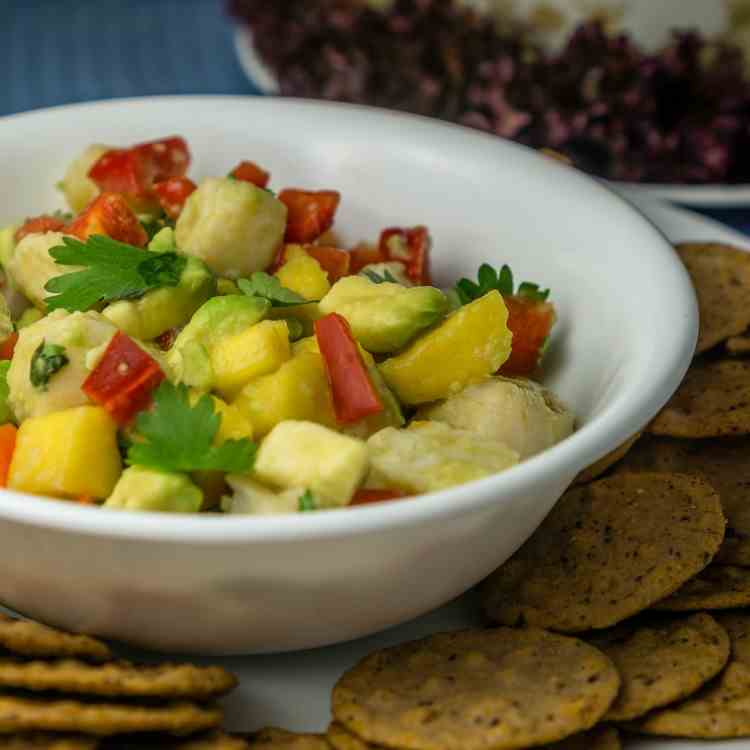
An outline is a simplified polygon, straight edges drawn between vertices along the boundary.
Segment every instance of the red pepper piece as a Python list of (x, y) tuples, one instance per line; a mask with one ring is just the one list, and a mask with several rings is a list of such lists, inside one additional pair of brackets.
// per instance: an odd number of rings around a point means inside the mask
[(253, 162), (249, 161), (241, 161), (230, 173), (231, 176), (238, 180), (251, 183), (261, 188), (266, 188), (270, 179), (270, 173), (266, 171)]
[(186, 177), (173, 177), (164, 181), (155, 183), (153, 189), (157, 197), (162, 208), (168, 217), (174, 220), (178, 218), (188, 197), (197, 189), (197, 185), (193, 181)]
[(368, 504), (386, 501), (394, 499), (402, 499), (407, 495), (399, 490), (381, 490), (371, 489), (373, 490), (359, 489), (350, 502), (350, 506)]
[(380, 247), (375, 247), (362, 244), (352, 249), (350, 252), (351, 259), (350, 264), (350, 273), (355, 274), (359, 273), (366, 266), (373, 264), (385, 262), (387, 258), (383, 254)]
[(25, 220), (27, 221), (15, 232), (14, 239), (17, 244), (27, 235), (37, 233), (54, 232), (63, 231), (66, 225), (65, 222), (57, 217), (48, 215), (42, 215)]
[(406, 273), (411, 281), (418, 285), (431, 285), (430, 260), (431, 238), (428, 230), (424, 225), (411, 228), (391, 228), (384, 230), (381, 234), (379, 245), (381, 254), (389, 261), (399, 261), (405, 265)]
[(331, 313), (315, 322), (315, 332), (319, 348), (325, 362), (329, 382), (332, 390), (334, 408), (338, 422), (343, 424), (356, 422), (368, 416), (381, 412), (384, 408), (381, 400), (372, 382), (348, 323), (343, 317), (335, 313)]
[(15, 448), (18, 429), (13, 425), (8, 423), (0, 426), (0, 487), (7, 487), (7, 482), (10, 468)]
[(84, 241), (89, 237), (95, 235), (105, 235), (121, 242), (143, 248), (148, 243), (148, 237), (141, 224), (123, 197), (113, 193), (102, 193), (91, 202), (73, 221), (66, 232)]
[(303, 248), (310, 256), (314, 258), (327, 273), (329, 282), (333, 284), (341, 278), (349, 274), (351, 257), (349, 252), (333, 247), (313, 245), (307, 245)]
[(10, 360), (13, 356), (15, 347), (19, 337), (18, 332), (12, 332), (0, 345), (0, 360)]
[(292, 189), (285, 189), (278, 196), (279, 200), (287, 206), (288, 212), (285, 242), (307, 244), (313, 242), (332, 227), (340, 199), (340, 194), (336, 191), (307, 191)]
[(100, 361), (84, 382), (82, 388), (92, 401), (104, 407), (118, 424), (124, 425), (130, 422), (136, 413), (146, 408), (150, 402), (152, 392), (165, 377), (158, 363), (125, 334), (118, 331), (111, 340)]
[(555, 308), (551, 303), (537, 301), (520, 296), (505, 296), (504, 300), (508, 309), (509, 315), (507, 324), (513, 335), (511, 355), (500, 370), (501, 375), (518, 376), (528, 376), (533, 374), (539, 363), (543, 347), (556, 320)]

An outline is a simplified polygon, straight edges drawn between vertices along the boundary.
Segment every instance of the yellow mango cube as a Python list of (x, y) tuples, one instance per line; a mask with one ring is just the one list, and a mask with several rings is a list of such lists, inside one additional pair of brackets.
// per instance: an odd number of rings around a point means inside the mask
[(275, 371), (291, 357), (288, 328), (285, 322), (266, 320), (256, 324), (235, 335), (221, 338), (211, 349), (210, 358), (214, 376), (215, 389), (225, 398), (232, 400), (249, 381)]
[(254, 432), (253, 425), (247, 414), (237, 407), (229, 404), (217, 397), (213, 397), (215, 411), (221, 415), (221, 423), (216, 436), (216, 442), (221, 443), (232, 439), (237, 440), (245, 438), (252, 439)]
[(105, 409), (93, 406), (82, 406), (24, 420), (18, 431), (16, 447), (10, 469), (8, 486), (12, 489), (31, 493), (73, 498), (83, 495), (99, 498), (107, 498), (116, 485), (122, 470), (117, 441), (117, 426)]
[(283, 364), (276, 372), (253, 380), (243, 389), (233, 405), (247, 415), (254, 426), (256, 437), (263, 437), (278, 423), (288, 420), (304, 420), (335, 428), (337, 425), (324, 363), (320, 355), (313, 352), (302, 352)]
[(500, 292), (493, 291), (463, 307), (447, 318), (436, 328), (419, 338), (404, 351), (382, 363), (379, 368), (386, 382), (403, 404), (416, 405), (446, 398), (496, 372), (508, 358), (511, 352), (512, 334), (507, 325), (508, 311)]
[(321, 300), (330, 290), (331, 286), (329, 282), (327, 273), (321, 266), (316, 259), (309, 255), (300, 245), (287, 245), (285, 255), (285, 262), (275, 274), (283, 286), (295, 292), (307, 300)]

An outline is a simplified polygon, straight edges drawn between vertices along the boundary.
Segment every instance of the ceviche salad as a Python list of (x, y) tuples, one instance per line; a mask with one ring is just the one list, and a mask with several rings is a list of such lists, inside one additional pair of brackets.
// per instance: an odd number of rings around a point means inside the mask
[(295, 513), (393, 499), (442, 489), (499, 472), (563, 439), (574, 429), (574, 415), (550, 392), (534, 380), (556, 316), (547, 291), (527, 282), (515, 287), (510, 268), (480, 267), (476, 280), (462, 279), (446, 291), (430, 285), (430, 234), (425, 226), (387, 228), (375, 244), (341, 250), (330, 232), (341, 197), (335, 190), (268, 189), (270, 174), (253, 162), (243, 161), (229, 174), (194, 183), (186, 175), (191, 157), (184, 138), (172, 137), (124, 148), (93, 144), (71, 164), (59, 185), (72, 212), (41, 215), (0, 230), (0, 256), (5, 274), (0, 314), (0, 487), (111, 508), (173, 512), (220, 511), (243, 514)]

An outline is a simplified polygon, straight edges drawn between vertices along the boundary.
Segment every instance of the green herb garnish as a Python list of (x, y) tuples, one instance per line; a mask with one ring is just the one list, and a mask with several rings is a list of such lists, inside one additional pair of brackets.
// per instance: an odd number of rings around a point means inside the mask
[(155, 253), (122, 243), (101, 235), (94, 235), (84, 242), (68, 236), (63, 238), (64, 244), (53, 247), (48, 252), (59, 265), (84, 266), (83, 270), (78, 270), (52, 278), (45, 284), (45, 290), (55, 294), (45, 299), (48, 311), (61, 308), (71, 311), (87, 311), (98, 304), (117, 300), (137, 298), (153, 289), (177, 286), (187, 262), (186, 258), (173, 252)]
[(386, 267), (382, 275), (372, 270), (366, 269), (362, 270), (362, 274), (375, 284), (390, 283), (399, 283), (396, 279)]
[[(503, 265), (499, 272), (487, 263), (479, 267), (477, 283), (463, 277), (454, 287), (461, 304), (465, 305), (477, 299), (494, 290), (505, 296), (510, 296), (514, 294), (514, 280), (512, 271), (508, 265)], [(538, 302), (546, 301), (550, 293), (549, 289), (543, 290), (536, 284), (524, 282), (520, 284), (516, 294)]]
[(47, 344), (43, 339), (32, 356), (30, 366), (30, 381), (33, 386), (39, 390), (46, 391), (50, 378), (70, 362), (63, 346), (54, 344)]
[(300, 496), (298, 506), (299, 508), (299, 512), (308, 512), (317, 510), (317, 505), (313, 493), (308, 489)]
[(310, 301), (293, 291), (283, 286), (277, 278), (264, 272), (254, 272), (249, 279), (239, 279), (237, 283), (241, 291), (246, 295), (260, 297), (266, 299), (275, 307), (285, 307), (306, 304)]
[(213, 444), (221, 422), (221, 415), (216, 413), (211, 397), (205, 393), (191, 406), (186, 385), (175, 386), (165, 380), (154, 393), (153, 408), (138, 415), (136, 422), (136, 436), (127, 453), (128, 463), (164, 471), (187, 472), (203, 470), (233, 473), (247, 473), (253, 467), (256, 450), (255, 444), (248, 439), (228, 440), (218, 445)]

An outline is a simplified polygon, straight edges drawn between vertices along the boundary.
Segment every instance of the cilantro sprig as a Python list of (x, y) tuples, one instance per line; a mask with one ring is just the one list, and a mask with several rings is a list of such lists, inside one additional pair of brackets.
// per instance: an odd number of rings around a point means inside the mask
[(508, 265), (503, 265), (499, 272), (488, 264), (483, 264), (478, 271), (477, 283), (463, 277), (455, 286), (456, 293), (463, 306), (477, 299), (494, 290), (498, 291), (505, 296), (516, 294), (536, 302), (544, 302), (549, 298), (550, 289), (542, 289), (536, 284), (529, 282), (523, 282), (519, 285), (518, 290), (514, 292), (514, 279), (512, 271)]
[(397, 280), (386, 267), (384, 270), (382, 275), (371, 269), (363, 269), (362, 274), (371, 281), (376, 284), (389, 283), (399, 283)]
[(46, 391), (51, 377), (68, 364), (69, 359), (63, 346), (48, 343), (43, 339), (32, 355), (29, 373), (30, 382), (37, 390)]
[(127, 463), (164, 471), (187, 472), (203, 470), (233, 473), (246, 473), (253, 467), (256, 450), (255, 444), (248, 439), (228, 440), (218, 445), (213, 444), (221, 422), (221, 415), (215, 411), (210, 395), (203, 395), (191, 406), (186, 385), (175, 386), (165, 380), (154, 393), (153, 408), (138, 415), (136, 422), (136, 436), (127, 451)]
[(126, 244), (101, 235), (94, 235), (84, 242), (67, 236), (62, 239), (64, 244), (50, 248), (49, 253), (57, 264), (67, 266), (82, 266), (82, 270), (73, 271), (50, 279), (45, 286), (45, 290), (54, 294), (45, 299), (48, 311), (61, 308), (71, 311), (86, 311), (101, 303), (140, 297), (152, 289), (177, 286), (187, 262), (186, 258), (173, 252), (155, 253)]
[(265, 298), (275, 307), (285, 307), (305, 304), (311, 301), (306, 299), (295, 292), (283, 286), (277, 278), (264, 272), (255, 272), (247, 279), (239, 279), (237, 283), (239, 288), (245, 295)]
[(298, 504), (298, 508), (299, 512), (308, 512), (317, 510), (317, 503), (315, 497), (311, 491), (308, 489), (299, 497)]

